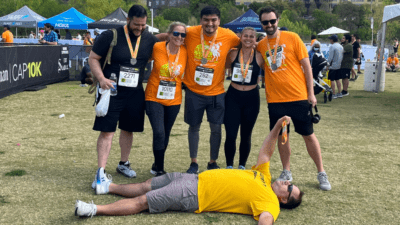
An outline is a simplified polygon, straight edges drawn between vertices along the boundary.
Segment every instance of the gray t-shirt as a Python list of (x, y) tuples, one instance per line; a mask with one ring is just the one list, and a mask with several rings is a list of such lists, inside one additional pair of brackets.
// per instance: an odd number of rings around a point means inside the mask
[(328, 62), (330, 65), (329, 69), (336, 70), (340, 69), (341, 68), (341, 64), (343, 57), (343, 48), (340, 44), (336, 42), (329, 47), (329, 53)]

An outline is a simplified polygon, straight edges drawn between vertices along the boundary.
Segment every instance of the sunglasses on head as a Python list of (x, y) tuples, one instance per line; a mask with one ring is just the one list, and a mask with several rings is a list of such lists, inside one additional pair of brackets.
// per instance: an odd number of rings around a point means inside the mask
[(289, 194), (288, 199), (290, 198), (293, 188), (293, 184), (291, 184), (288, 186), (288, 190)]
[(187, 37), (186, 36), (186, 33), (182, 33), (175, 31), (171, 34), (173, 34), (173, 36), (178, 37), (179, 35), (183, 38)]
[(274, 19), (270, 20), (265, 20), (260, 22), (264, 25), (268, 25), (270, 23), (272, 25), (276, 23), (277, 19)]

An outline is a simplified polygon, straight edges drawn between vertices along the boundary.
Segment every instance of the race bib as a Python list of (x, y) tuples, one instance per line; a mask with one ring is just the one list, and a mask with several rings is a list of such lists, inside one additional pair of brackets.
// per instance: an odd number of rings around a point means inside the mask
[(200, 85), (203, 86), (208, 86), (212, 85), (212, 82), (214, 73), (214, 69), (207, 68), (199, 66), (196, 67), (195, 76), (195, 82)]
[[(242, 75), (240, 63), (235, 63), (233, 70), (232, 77), (232, 81), (238, 82), (242, 82), (243, 81), (243, 77)], [(253, 65), (249, 65), (249, 69), (248, 70), (247, 75), (244, 81), (246, 83), (250, 83), (251, 81)]]
[(166, 99), (170, 100), (174, 99), (176, 90), (176, 82), (174, 81), (168, 81), (160, 80), (160, 81), (157, 94), (157, 98), (160, 99)]
[(120, 66), (120, 71), (118, 84), (119, 86), (132, 87), (134, 88), (138, 86), (139, 76), (139, 69), (137, 68), (130, 67)]

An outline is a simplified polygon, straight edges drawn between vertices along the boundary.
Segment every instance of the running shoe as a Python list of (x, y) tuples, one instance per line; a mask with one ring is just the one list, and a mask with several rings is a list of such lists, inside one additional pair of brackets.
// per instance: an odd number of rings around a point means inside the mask
[(291, 171), (287, 170), (284, 169), (281, 173), (281, 175), (275, 180), (278, 181), (290, 181), (290, 183), (293, 179), (292, 176)]
[(345, 97), (343, 96), (348, 96), (349, 95), (348, 91), (342, 91), (342, 96)]
[[(95, 175), (95, 178), (91, 185), (92, 189), (96, 189), (97, 178), (98, 170)], [(107, 179), (112, 180), (112, 178), (110, 174), (105, 173), (105, 171), (103, 168), (104, 172), (104, 176), (106, 180)], [(99, 167), (98, 171), (100, 169)]]
[(342, 98), (343, 97), (342, 93), (338, 93), (337, 96), (337, 98)]
[(126, 163), (122, 165), (118, 165), (118, 167), (116, 169), (117, 172), (125, 176), (130, 178), (134, 178), (136, 177), (136, 173), (135, 171), (131, 169), (130, 165), (131, 165), (129, 161), (126, 161), (128, 162), (124, 162)]
[(88, 217), (90, 216), (92, 218), (97, 212), (97, 208), (93, 201), (91, 203), (87, 203), (79, 200), (77, 200), (75, 206), (75, 216)]
[(227, 166), (226, 169), (233, 169), (233, 166)]
[(239, 164), (238, 169), (243, 170), (245, 170), (245, 167), (241, 165), (240, 166)]
[(109, 191), (109, 187), (112, 182), (112, 178), (111, 175), (106, 176), (105, 171), (104, 173), (104, 168), (100, 167), (97, 172), (97, 173), (96, 177), (98, 178), (96, 182), (96, 186), (95, 193), (96, 195), (107, 194)]
[(155, 164), (154, 162), (150, 171), (151, 174), (156, 175), (157, 173), (157, 168)]
[(198, 165), (197, 163), (193, 162), (189, 165), (191, 166), (189, 168), (186, 172), (186, 173), (193, 174), (197, 174), (199, 172)]
[(220, 169), (220, 167), (216, 164), (218, 163), (214, 162), (212, 163), (208, 163), (207, 168), (209, 170), (216, 169)]
[(337, 94), (333, 94), (332, 97), (333, 99), (337, 99)]
[(332, 190), (331, 189), (331, 185), (329, 181), (328, 182), (328, 177), (326, 173), (327, 172), (319, 172), (317, 178), (320, 184), (320, 189), (326, 191)]

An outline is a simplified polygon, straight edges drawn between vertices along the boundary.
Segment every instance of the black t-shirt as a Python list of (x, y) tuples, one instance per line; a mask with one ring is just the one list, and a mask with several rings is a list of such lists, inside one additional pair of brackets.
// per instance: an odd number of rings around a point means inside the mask
[(356, 59), (360, 56), (359, 55), (358, 48), (361, 48), (358, 42), (356, 40), (353, 44), (353, 58)]
[[(119, 80), (120, 66), (133, 67), (140, 69), (139, 78), (139, 83), (137, 88), (143, 88), (142, 85), (144, 74), (145, 68), (148, 61), (151, 58), (154, 44), (159, 41), (156, 37), (147, 31), (144, 31), (141, 36), (140, 46), (139, 46), (137, 58), (137, 62), (134, 66), (130, 64), (131, 54), (127, 42), (124, 31), (124, 26), (117, 28), (117, 45), (113, 49), (111, 57), (111, 64), (106, 64), (103, 73), (106, 78), (110, 78), (111, 73), (115, 73)], [(108, 30), (103, 32), (97, 37), (92, 50), (93, 52), (102, 57), (100, 61), (101, 67), (103, 67), (106, 56), (113, 38), (113, 34), (112, 30)], [(134, 52), (136, 44), (137, 37), (131, 33), (129, 35), (132, 45)], [(118, 90), (131, 90), (131, 88), (124, 87), (122, 86), (118, 86)]]

